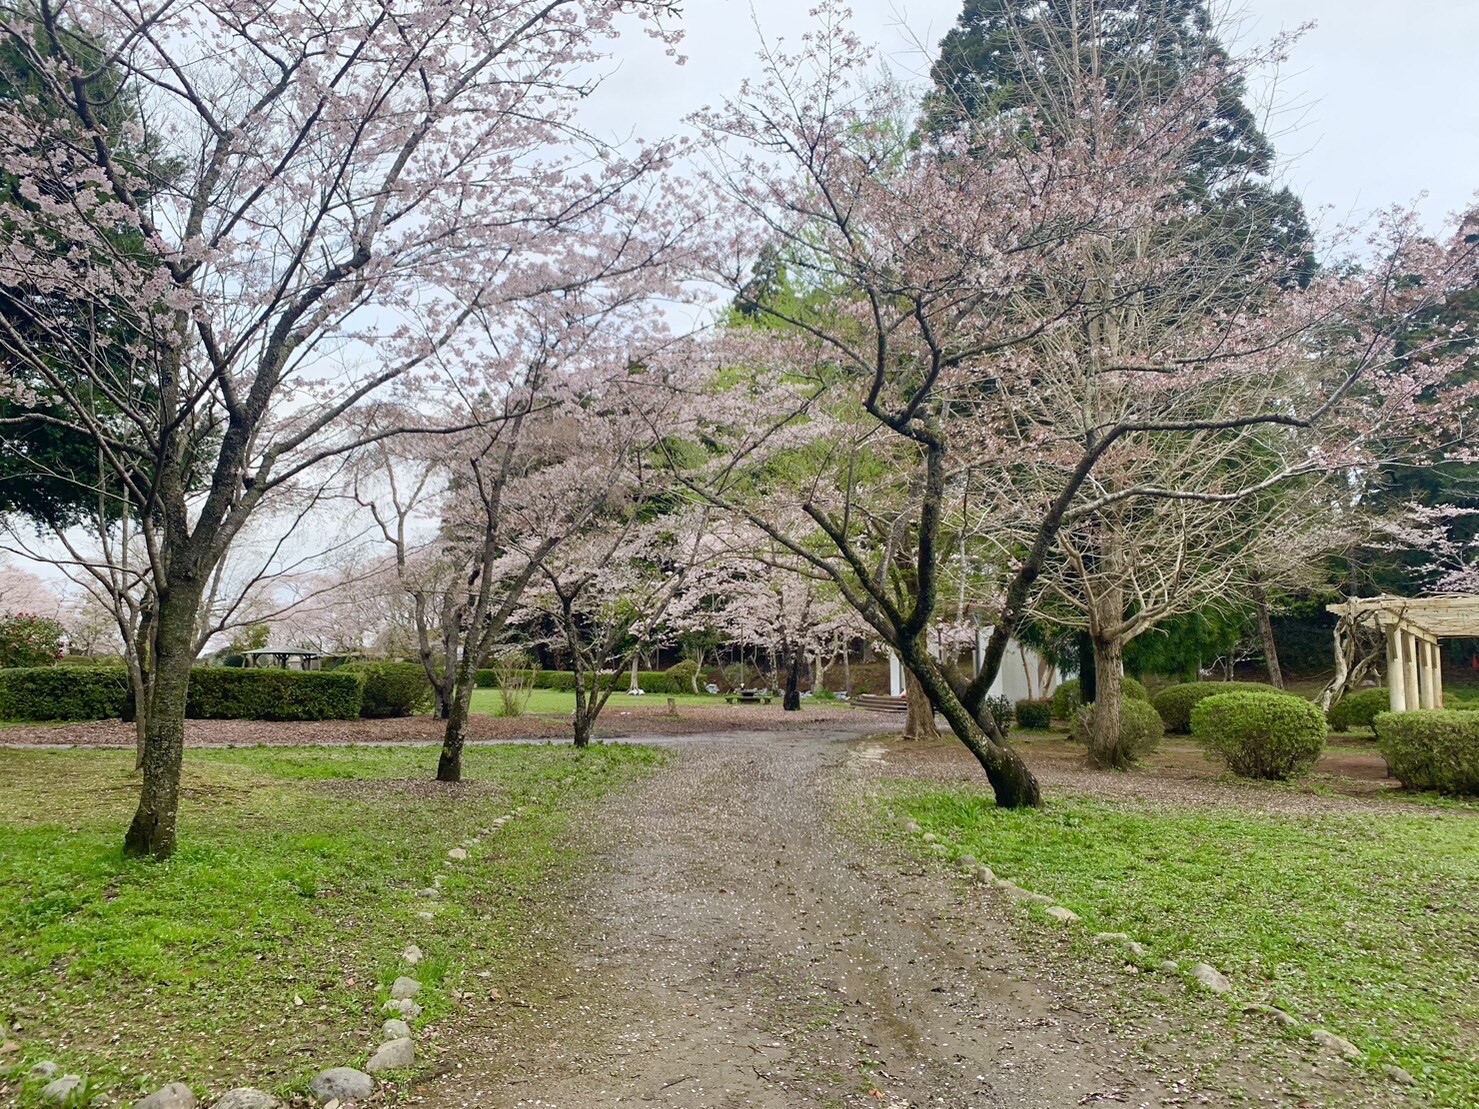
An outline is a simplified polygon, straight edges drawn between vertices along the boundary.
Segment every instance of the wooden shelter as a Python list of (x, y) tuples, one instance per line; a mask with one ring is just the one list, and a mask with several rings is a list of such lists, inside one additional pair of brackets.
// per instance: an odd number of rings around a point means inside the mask
[(1391, 710), (1395, 712), (1443, 708), (1443, 687), (1439, 645), (1442, 638), (1479, 637), (1479, 596), (1458, 595), (1411, 598), (1383, 595), (1371, 598), (1355, 598), (1327, 609), (1341, 618), (1342, 626), (1367, 626), (1381, 632), (1386, 642), (1386, 668)]

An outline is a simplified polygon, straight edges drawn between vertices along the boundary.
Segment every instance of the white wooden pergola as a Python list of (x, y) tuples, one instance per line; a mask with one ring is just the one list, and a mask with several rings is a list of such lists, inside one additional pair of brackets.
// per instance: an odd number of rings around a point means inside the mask
[(1456, 595), (1413, 598), (1383, 595), (1372, 598), (1354, 598), (1346, 602), (1328, 606), (1328, 611), (1353, 623), (1376, 628), (1385, 637), (1387, 682), (1392, 712), (1442, 708), (1443, 692), (1439, 642), (1444, 638), (1479, 636), (1479, 596)]

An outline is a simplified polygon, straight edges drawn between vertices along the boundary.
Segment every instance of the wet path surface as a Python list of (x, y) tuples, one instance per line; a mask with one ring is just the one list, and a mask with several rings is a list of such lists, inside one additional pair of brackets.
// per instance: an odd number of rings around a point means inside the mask
[(541, 1011), (501, 1017), (468, 1013), (462, 1029), (447, 1029), (439, 1075), (417, 1085), (412, 1099), (430, 1105), (586, 1107), (637, 1104), (692, 1107), (903, 1106), (1063, 1107), (1083, 1104), (1152, 1105), (1181, 1103), (1126, 1047), (1021, 966), (1014, 926), (1003, 911), (974, 913), (941, 897), (941, 875), (875, 857), (834, 830), (828, 795), (845, 760), (859, 757), (856, 732), (731, 737), (721, 742), (683, 741), (671, 767), (611, 805), (583, 833), (600, 859), (592, 882), (565, 908), (567, 945), (542, 985), (555, 1002)]

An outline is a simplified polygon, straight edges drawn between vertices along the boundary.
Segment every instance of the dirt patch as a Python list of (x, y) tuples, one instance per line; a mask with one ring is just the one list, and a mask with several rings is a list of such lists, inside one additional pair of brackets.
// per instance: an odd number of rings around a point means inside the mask
[[(430, 715), (398, 719), (285, 722), (225, 720), (187, 720), (184, 745), (191, 747), (362, 745), (402, 743), (436, 744), (442, 741), (443, 723)], [(685, 736), (739, 728), (767, 731), (788, 731), (809, 728), (856, 715), (858, 710), (842, 707), (787, 713), (776, 706), (681, 705), (675, 718), (659, 705), (611, 707), (602, 716), (596, 731), (598, 738), (617, 739), (635, 736)], [(132, 748), (135, 742), (134, 726), (117, 720), (69, 724), (14, 725), (0, 730), (0, 745)], [(571, 738), (570, 720), (563, 716), (530, 715), (513, 719), (476, 714), (469, 721), (470, 742), (562, 740)]]

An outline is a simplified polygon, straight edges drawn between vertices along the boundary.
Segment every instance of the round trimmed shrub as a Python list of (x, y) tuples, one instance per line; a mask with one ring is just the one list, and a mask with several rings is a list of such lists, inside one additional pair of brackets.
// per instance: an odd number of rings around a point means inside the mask
[(389, 718), (410, 716), (429, 708), (432, 695), (431, 685), (424, 667), (418, 663), (394, 662), (355, 662), (340, 667), (332, 673), (343, 673), (360, 676), (363, 680), (363, 696), (360, 712), (361, 718)]
[(1053, 718), (1065, 721), (1072, 721), (1083, 704), (1080, 679), (1074, 678), (1060, 683), (1055, 690), (1051, 699)]
[(1016, 702), (1015, 713), (1017, 723), (1021, 728), (1035, 730), (1045, 730), (1051, 726), (1053, 715), (1052, 701), (1048, 699), (1037, 700), (1024, 699)]
[(1133, 700), (1149, 703), (1150, 697), (1146, 687), (1137, 679), (1126, 674), (1123, 678), (1123, 697), (1126, 701)]
[(1201, 699), (1192, 712), (1192, 733), (1211, 757), (1220, 758), (1233, 773), (1244, 778), (1282, 781), (1303, 775), (1321, 757), (1329, 729), (1324, 715), (1316, 705), (1297, 696), (1276, 691), (1241, 691), (1215, 694)]
[(1331, 730), (1344, 733), (1354, 727), (1372, 727), (1374, 719), (1380, 713), (1388, 712), (1390, 708), (1390, 692), (1384, 689), (1374, 688), (1359, 691), (1346, 696), (1331, 707), (1327, 715)]
[(1281, 693), (1268, 684), (1241, 682), (1194, 682), (1169, 687), (1157, 695), (1151, 702), (1164, 721), (1168, 734), (1190, 734), (1192, 712), (1200, 701), (1208, 697), (1225, 693), (1242, 692)]
[(696, 691), (696, 684), (699, 667), (697, 661), (690, 659), (684, 659), (665, 670), (665, 677), (671, 681), (674, 692), (690, 693)]
[[(1146, 700), (1125, 697), (1121, 703), (1120, 733), (1115, 757), (1111, 761), (1115, 767), (1125, 767), (1135, 763), (1158, 747), (1165, 733), (1164, 724), (1159, 715)], [(1091, 704), (1081, 707), (1076, 716), (1072, 738), (1088, 743), (1092, 740), (1095, 728), (1095, 706)]]
[(1390, 773), (1407, 788), (1434, 791), (1457, 796), (1479, 796), (1479, 712), (1456, 710), (1428, 710), (1399, 713), (1384, 712), (1377, 714), (1373, 722), (1378, 748), (1387, 761)]

